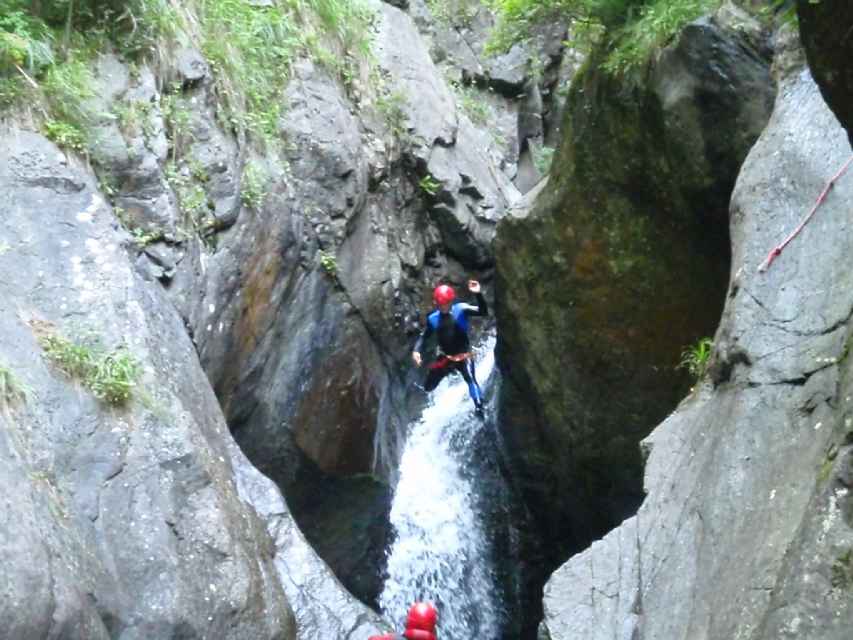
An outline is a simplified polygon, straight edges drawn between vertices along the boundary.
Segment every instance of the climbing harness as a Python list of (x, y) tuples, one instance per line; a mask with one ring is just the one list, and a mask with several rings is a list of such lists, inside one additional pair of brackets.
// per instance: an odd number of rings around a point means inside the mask
[(763, 263), (759, 266), (758, 271), (763, 273), (769, 268), (775, 258), (780, 255), (783, 249), (798, 235), (813, 216), (820, 205), (824, 200), (835, 183), (846, 171), (853, 160), (853, 154), (842, 167), (827, 183), (811, 210), (800, 223), (789, 235), (783, 242), (775, 247), (771, 250)]
[(440, 356), (433, 362), (428, 365), (429, 369), (437, 369), (445, 367), (452, 362), (456, 363), (461, 362), (472, 357), (472, 353), (468, 352), (450, 355), (443, 354)]

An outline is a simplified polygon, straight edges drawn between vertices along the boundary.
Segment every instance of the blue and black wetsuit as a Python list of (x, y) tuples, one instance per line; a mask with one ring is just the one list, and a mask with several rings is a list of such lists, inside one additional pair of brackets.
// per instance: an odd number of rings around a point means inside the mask
[[(447, 314), (435, 309), (427, 318), (426, 326), (413, 350), (421, 354), (425, 341), (435, 333), (441, 354), (430, 366), (424, 385), (425, 391), (432, 391), (446, 375), (457, 370), (463, 377), (468, 386), (470, 396), (478, 410), (482, 408), (482, 393), (476, 379), (474, 363), (470, 355), (470, 341), (468, 335), (468, 316), (487, 316), (488, 306), (482, 293), (476, 294), (477, 306), (465, 303), (454, 303)], [(456, 361), (452, 358), (467, 354), (469, 355)]]

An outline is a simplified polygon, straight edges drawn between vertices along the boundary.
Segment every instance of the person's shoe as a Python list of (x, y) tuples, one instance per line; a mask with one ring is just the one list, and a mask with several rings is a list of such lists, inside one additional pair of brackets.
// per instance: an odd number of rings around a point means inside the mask
[(479, 418), (484, 419), (485, 415), (484, 412), (482, 405), (477, 405), (475, 408), (475, 413)]

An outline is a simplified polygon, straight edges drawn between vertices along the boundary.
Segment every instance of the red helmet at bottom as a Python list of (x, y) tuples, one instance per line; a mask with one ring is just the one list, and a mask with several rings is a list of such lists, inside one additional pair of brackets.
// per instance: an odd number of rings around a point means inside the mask
[(442, 305), (451, 303), (455, 298), (455, 292), (453, 288), (447, 285), (440, 285), (434, 289), (433, 297), (435, 304)]
[(437, 620), (437, 611), (432, 603), (424, 602), (416, 602), (411, 607), (408, 613), (406, 623), (406, 630), (421, 630), (434, 633)]

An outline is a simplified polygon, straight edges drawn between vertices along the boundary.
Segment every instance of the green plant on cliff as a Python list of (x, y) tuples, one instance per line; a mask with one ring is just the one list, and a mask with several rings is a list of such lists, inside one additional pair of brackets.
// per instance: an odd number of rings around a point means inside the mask
[(91, 62), (95, 55), (106, 48), (110, 37), (122, 34), (121, 42), (125, 42), (129, 33), (140, 34), (145, 30), (138, 21), (130, 21), (137, 6), (151, 5), (155, 0), (138, 0), (134, 2), (109, 2), (105, 0), (0, 0), (0, 109), (17, 105), (26, 107), (38, 118), (46, 135), (62, 146), (83, 152), (91, 134), (91, 127), (96, 116), (89, 102), (95, 95)]
[(430, 196), (435, 196), (441, 188), (442, 183), (429, 174), (427, 174), (421, 178), (418, 185), (422, 191)]
[(456, 97), (457, 103), (473, 123), (482, 126), (488, 124), (492, 119), (492, 113), (489, 105), (476, 88), (476, 87), (458, 82), (450, 82)]
[(81, 140), (88, 140), (91, 136), (90, 131), (97, 115), (88, 101), (95, 97), (95, 79), (89, 65), (88, 52), (69, 52), (66, 62), (51, 66), (45, 74), (41, 85), (51, 117), (49, 121), (62, 124), (67, 131), (75, 130)]
[(266, 184), (268, 177), (264, 168), (254, 161), (248, 161), (243, 170), (240, 195), (242, 201), (245, 206), (252, 209), (259, 210), (266, 196)]
[(190, 237), (197, 233), (205, 241), (210, 240), (209, 235), (216, 225), (216, 221), (213, 215), (213, 207), (204, 185), (208, 180), (206, 172), (198, 161), (190, 157), (177, 162), (173, 161), (168, 163), (164, 168), (164, 176), (171, 187), (177, 199), (182, 215), (182, 226), (181, 231), (185, 236)]
[(32, 75), (55, 61), (52, 46), (52, 35), (45, 24), (25, 10), (23, 2), (16, 2), (8, 0), (0, 0), (0, 72), (5, 73), (17, 72), (23, 79), (25, 71)]
[(659, 0), (646, 4), (640, 11), (639, 19), (628, 20), (617, 33), (614, 50), (608, 59), (605, 66), (611, 71), (618, 72), (645, 62), (654, 50), (664, 45), (686, 24), (719, 5), (716, 0)]
[(407, 134), (406, 123), (406, 114), (405, 110), (406, 98), (404, 94), (398, 91), (389, 91), (383, 90), (378, 95), (375, 102), (377, 110), (385, 121), (391, 134), (396, 138), (401, 139)]
[(853, 585), (853, 549), (849, 548), (840, 554), (836, 559), (831, 568), (831, 576), (830, 581), (833, 588), (841, 590), (850, 590)]
[[(771, 0), (761, 13), (762, 17), (769, 21), (776, 19), (786, 24), (796, 24), (798, 20), (796, 9), (796, 0)], [(817, 4), (821, 0), (809, 0), (813, 4)]]
[(445, 27), (458, 27), (467, 26), (471, 23), (480, 7), (480, 3), (474, 0), (426, 0), (426, 3), (433, 17), (437, 22)]
[[(284, 87), (289, 79), (290, 62), (304, 52), (335, 66), (346, 60), (345, 75), (354, 76), (354, 58), (368, 59), (373, 12), (363, 0), (308, 0), (304, 2), (280, 1), (265, 3), (237, 0), (109, 0), (0, 0), (0, 108), (21, 104), (34, 107), (48, 119), (73, 125), (86, 135), (83, 121), (58, 112), (86, 102), (83, 93), (65, 92), (72, 100), (45, 100), (58, 91), (57, 81), (86, 51), (88, 59), (101, 52), (117, 52), (134, 62), (170, 57), (178, 46), (194, 46), (202, 51), (210, 64), (219, 100), (217, 112), (228, 127), (250, 134), (255, 140), (270, 142), (276, 137)], [(80, 68), (71, 70), (79, 76)]]
[[(270, 141), (276, 136), (282, 102), (280, 96), (289, 79), (290, 64), (301, 51), (308, 51), (318, 60), (334, 67), (336, 72), (345, 71), (339, 64), (347, 60), (350, 50), (365, 56), (369, 50), (370, 23), (373, 15), (360, 0), (311, 0), (305, 4), (273, 3), (268, 7), (239, 0), (195, 1), (201, 36), (202, 50), (213, 68), (225, 110), (226, 119), (234, 128), (246, 130), (263, 140)], [(329, 56), (329, 47), (335, 48)]]
[(72, 341), (62, 336), (48, 333), (39, 337), (39, 341), (48, 359), (61, 371), (70, 378), (78, 380), (93, 393), (95, 397), (111, 405), (117, 406), (124, 405), (130, 398), (141, 374), (141, 367), (123, 346), (111, 351), (106, 351), (95, 345)]
[(31, 394), (29, 388), (19, 380), (17, 376), (6, 366), (0, 365), (0, 408), (6, 408), (26, 401)]
[(515, 43), (529, 38), (535, 26), (556, 20), (572, 26), (573, 39), (569, 44), (577, 48), (585, 49), (601, 43), (607, 51), (605, 65), (610, 71), (623, 72), (646, 61), (654, 50), (665, 44), (686, 24), (720, 5), (722, 0), (490, 0), (499, 15), (499, 23), (490, 38), (486, 51), (493, 52), (506, 50)]
[(161, 95), (160, 104), (162, 115), (171, 144), (173, 158), (180, 157), (185, 147), (192, 139), (191, 131), (192, 115), (186, 100), (182, 97), (180, 84), (176, 83), (171, 86), (168, 92)]
[(140, 367), (134, 358), (122, 347), (112, 352), (101, 354), (85, 381), (87, 385), (96, 397), (112, 405), (121, 405), (126, 403), (129, 399), (140, 375)]
[(553, 160), (555, 150), (553, 147), (545, 146), (537, 146), (532, 147), (534, 164), (538, 172), (542, 176), (548, 174)]
[(87, 138), (85, 133), (77, 126), (73, 124), (52, 119), (48, 119), (43, 124), (42, 131), (46, 137), (55, 143), (59, 147), (72, 150), (78, 153), (85, 153), (87, 146)]
[(336, 258), (334, 254), (321, 250), (319, 252), (319, 257), (320, 263), (325, 272), (333, 279), (337, 277), (338, 267)]
[(686, 369), (694, 379), (696, 381), (700, 380), (705, 374), (709, 363), (713, 348), (713, 342), (711, 338), (706, 337), (698, 340), (696, 344), (690, 346), (682, 352), (682, 356), (677, 368)]

